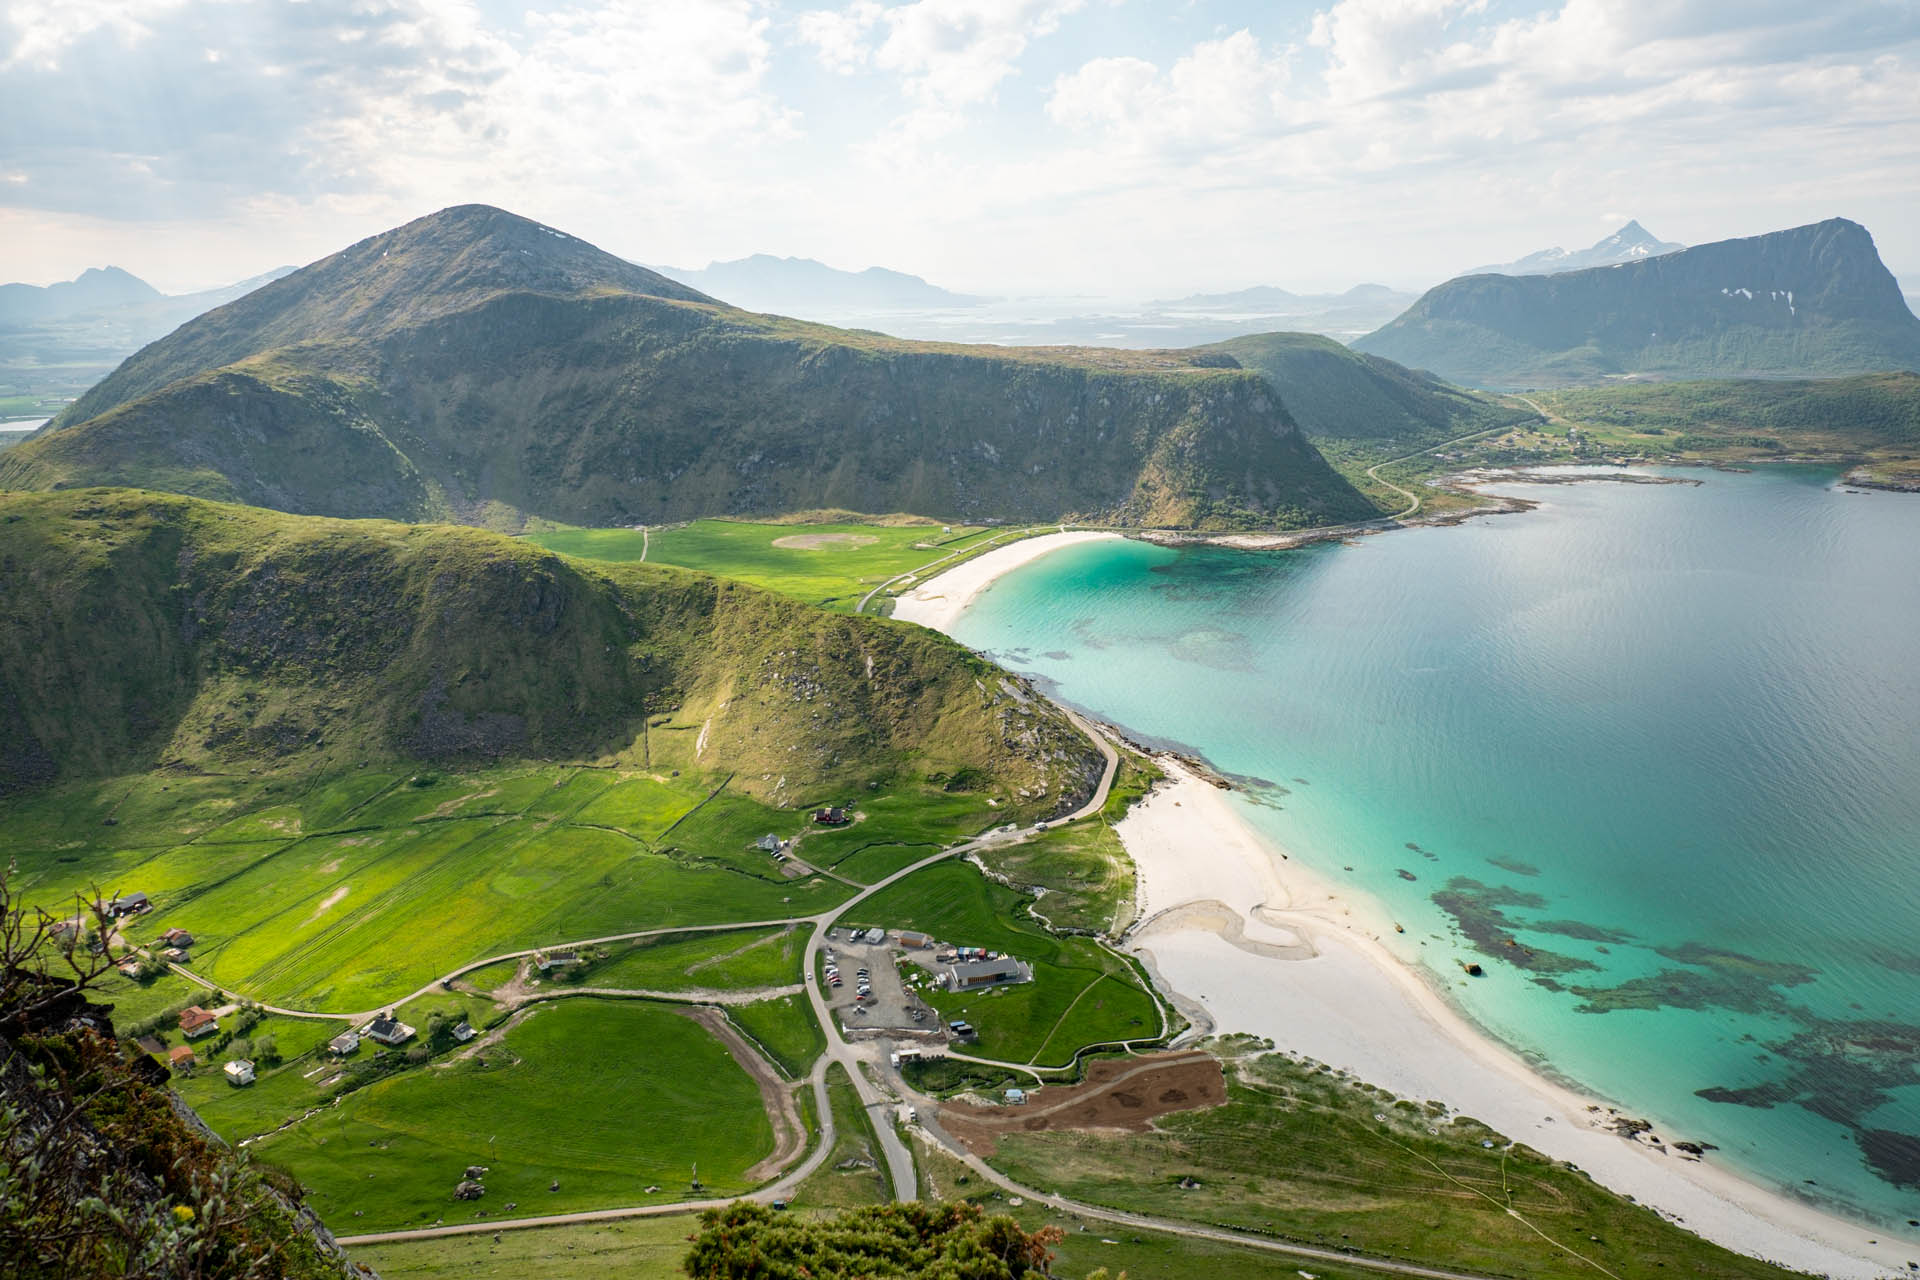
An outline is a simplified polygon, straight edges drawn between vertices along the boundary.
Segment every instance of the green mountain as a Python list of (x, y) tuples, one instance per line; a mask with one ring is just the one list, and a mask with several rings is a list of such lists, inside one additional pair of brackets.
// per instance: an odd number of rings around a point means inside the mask
[(1120, 523), (1201, 527), (1287, 526), (1370, 516), (1372, 507), (1307, 443), (1263, 380), (1216, 353), (987, 348), (910, 342), (740, 311), (539, 224), (481, 205), (445, 210), (365, 241), (207, 314), (142, 350), (0, 464), (0, 487), (40, 489), (123, 483), (312, 514), (451, 520), (515, 528), (529, 516), (595, 526), (823, 508), (919, 512), (971, 520), (1093, 518)]
[(1920, 327), (1863, 226), (1838, 218), (1753, 238), (1725, 241), (1602, 268), (1535, 276), (1476, 275), (1434, 287), (1401, 317), (1355, 343), (1355, 348), (1477, 386), (1533, 386), (1581, 383), (1627, 374), (1669, 377), (1808, 377), (1920, 368)]
[(1224, 353), (1267, 379), (1303, 431), (1323, 450), (1394, 453), (1437, 443), (1533, 415), (1381, 357), (1357, 352), (1330, 338), (1308, 333), (1265, 333), (1227, 340), (1203, 349)]
[(0, 622), (0, 794), (56, 781), (169, 769), (344, 768), (376, 760), (534, 758), (658, 760), (666, 737), (697, 760), (737, 770), (737, 786), (762, 793), (907, 775), (1065, 798), (1088, 791), (1102, 764), (1092, 745), (1052, 707), (945, 637), (905, 623), (826, 613), (783, 597), (681, 569), (579, 562), (479, 529), (317, 519), (134, 490), (0, 495), (0, 592), (10, 604)]

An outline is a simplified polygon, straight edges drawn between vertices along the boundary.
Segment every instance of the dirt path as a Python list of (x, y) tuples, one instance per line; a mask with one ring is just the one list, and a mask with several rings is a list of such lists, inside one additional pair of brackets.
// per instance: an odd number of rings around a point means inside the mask
[(496, 1003), (506, 1003), (515, 1008), (572, 996), (588, 996), (644, 999), (709, 1006), (718, 1005), (745, 1005), (765, 1000), (801, 994), (804, 989), (802, 984), (797, 983), (773, 987), (742, 989), (696, 989), (675, 991), (590, 987), (563, 987), (525, 992), (510, 1001), (496, 999)]
[(776, 1071), (716, 1008), (685, 1008), (677, 1011), (708, 1029), (728, 1050), (736, 1061), (754, 1080), (760, 1091), (763, 1104), (775, 1135), (775, 1151), (746, 1171), (744, 1177), (749, 1183), (772, 1178), (804, 1150), (807, 1134), (796, 1101)]
[(749, 942), (733, 950), (723, 954), (712, 956), (689, 965), (683, 971), (688, 977), (703, 969), (733, 959), (758, 948), (781, 943), (792, 934), (795, 926), (789, 926), (785, 930)]

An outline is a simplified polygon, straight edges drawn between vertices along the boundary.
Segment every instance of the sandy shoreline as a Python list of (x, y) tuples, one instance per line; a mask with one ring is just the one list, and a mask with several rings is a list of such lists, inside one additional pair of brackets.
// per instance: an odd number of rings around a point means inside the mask
[[(1721, 1167), (1622, 1137), (1603, 1127), (1607, 1108), (1539, 1074), (1516, 1054), (1475, 1027), (1377, 939), (1393, 927), (1371, 903), (1348, 898), (1270, 842), (1243, 819), (1234, 800), (1172, 759), (1160, 759), (1172, 780), (1131, 812), (1117, 829), (1138, 867), (1142, 918), (1127, 939), (1188, 1013), (1201, 1015), (1219, 1032), (1250, 1032), (1408, 1098), (1438, 1100), (1550, 1156), (1576, 1164), (1602, 1184), (1653, 1208), (1715, 1242), (1801, 1270), (1863, 1280), (1905, 1273), (1916, 1248), (1753, 1183)], [(1004, 547), (942, 574), (901, 597), (894, 615), (944, 631), (995, 577), (1066, 545), (1117, 534), (1051, 534)]]
[(1078, 531), (1054, 533), (1023, 539), (967, 560), (895, 597), (892, 616), (946, 633), (969, 604), (999, 576), (1063, 547), (1085, 542), (1115, 539), (1122, 535), (1106, 532)]

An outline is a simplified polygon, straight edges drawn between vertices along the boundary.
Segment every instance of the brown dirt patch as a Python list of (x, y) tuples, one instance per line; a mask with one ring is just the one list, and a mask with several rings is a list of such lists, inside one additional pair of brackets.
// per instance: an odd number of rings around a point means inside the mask
[(704, 1026), (722, 1043), (759, 1088), (764, 1108), (774, 1132), (775, 1146), (774, 1151), (747, 1171), (746, 1180), (756, 1183), (774, 1177), (805, 1149), (806, 1131), (793, 1094), (774, 1069), (738, 1031), (719, 1009), (708, 1007), (685, 1007), (676, 1011)]
[(1173, 1112), (1222, 1105), (1227, 1095), (1219, 1061), (1202, 1052), (1104, 1060), (1090, 1064), (1085, 1082), (1069, 1086), (1044, 1086), (1024, 1105), (941, 1104), (937, 1122), (978, 1156), (991, 1156), (1001, 1134), (1065, 1129), (1147, 1131), (1154, 1119)]
[(879, 542), (878, 536), (837, 532), (787, 535), (774, 539), (772, 545), (779, 548), (813, 550), (842, 549), (870, 545)]

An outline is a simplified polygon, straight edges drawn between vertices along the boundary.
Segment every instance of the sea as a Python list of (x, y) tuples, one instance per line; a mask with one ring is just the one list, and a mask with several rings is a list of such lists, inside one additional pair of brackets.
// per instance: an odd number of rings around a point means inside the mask
[(1832, 469), (1771, 465), (1747, 473), (1682, 468), (1570, 483), (1515, 482), (1493, 490), (1538, 503), (1529, 511), (1270, 553), (1107, 540), (1067, 547), (996, 580), (956, 622), (954, 636), (1148, 744), (1187, 751), (1238, 780), (1246, 818), (1272, 841), (1405, 927), (1384, 940), (1475, 1022), (1549, 1074), (1654, 1122), (1665, 1137), (1713, 1144), (1709, 1158), (1807, 1200), (1908, 1236), (1920, 1214), (1920, 495), (1849, 490)]

